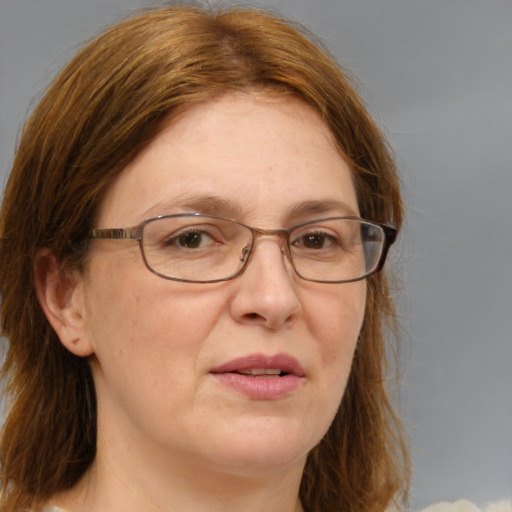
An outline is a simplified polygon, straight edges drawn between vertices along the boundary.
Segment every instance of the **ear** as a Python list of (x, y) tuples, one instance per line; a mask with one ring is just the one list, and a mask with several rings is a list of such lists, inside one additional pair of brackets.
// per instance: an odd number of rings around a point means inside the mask
[(62, 344), (75, 355), (84, 357), (93, 354), (93, 348), (88, 335), (84, 298), (83, 279), (80, 273), (65, 269), (57, 257), (46, 248), (38, 252), (34, 262), (34, 270), (36, 294), (47, 319), (57, 334)]

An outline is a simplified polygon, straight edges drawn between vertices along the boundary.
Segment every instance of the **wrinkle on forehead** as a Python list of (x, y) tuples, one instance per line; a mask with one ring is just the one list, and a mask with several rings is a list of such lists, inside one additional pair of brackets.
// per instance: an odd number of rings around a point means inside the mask
[[(185, 108), (120, 174), (111, 186), (102, 205), (102, 213), (109, 202), (109, 217), (131, 225), (151, 217), (172, 213), (195, 212), (231, 218), (244, 222), (250, 208), (255, 214), (268, 212), (278, 223), (309, 215), (357, 216), (358, 212), (352, 169), (340, 152), (329, 129), (316, 111), (294, 95), (236, 92)], [(120, 181), (129, 184), (121, 200), (115, 200)], [(335, 177), (331, 187), (321, 182), (334, 176), (329, 169), (333, 169), (339, 177)]]
[[(238, 201), (218, 196), (206, 194), (184, 194), (160, 201), (144, 212), (142, 220), (151, 217), (170, 214), (183, 213), (198, 213), (223, 217), (240, 221), (244, 219), (245, 215), (244, 206)], [(336, 199), (325, 199), (323, 200), (314, 200), (302, 201), (292, 204), (286, 214), (286, 219), (292, 220), (307, 217), (344, 216), (357, 216), (358, 212), (346, 203)]]

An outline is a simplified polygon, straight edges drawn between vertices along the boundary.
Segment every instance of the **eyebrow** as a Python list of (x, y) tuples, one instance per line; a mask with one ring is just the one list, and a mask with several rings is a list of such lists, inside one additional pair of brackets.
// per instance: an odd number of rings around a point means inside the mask
[(345, 202), (335, 199), (328, 199), (324, 200), (314, 200), (302, 202), (295, 205), (291, 208), (289, 215), (292, 218), (308, 215), (316, 215), (339, 214), (343, 216), (358, 216), (359, 212), (355, 210)]
[[(144, 216), (156, 216), (168, 214), (185, 212), (206, 214), (239, 220), (243, 218), (244, 214), (244, 209), (241, 204), (237, 201), (213, 195), (199, 195), (186, 195), (157, 203), (144, 212)], [(323, 200), (312, 200), (300, 202), (291, 206), (287, 213), (286, 218), (292, 221), (306, 216), (317, 215), (323, 216), (328, 215), (353, 216), (357, 217), (360, 213), (345, 202), (335, 199), (325, 199)]]
[(166, 199), (154, 205), (144, 212), (144, 215), (157, 216), (172, 213), (180, 213), (184, 211), (192, 213), (199, 213), (231, 218), (239, 218), (243, 214), (243, 209), (239, 203), (219, 196), (198, 194), (196, 195), (188, 195), (180, 196), (168, 200)]

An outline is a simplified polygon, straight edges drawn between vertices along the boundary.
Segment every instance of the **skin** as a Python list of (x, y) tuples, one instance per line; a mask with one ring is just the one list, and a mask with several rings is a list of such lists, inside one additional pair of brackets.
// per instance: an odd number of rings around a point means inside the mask
[[(234, 280), (211, 284), (192, 284), (165, 280), (148, 271), (134, 240), (94, 241), (84, 273), (62, 277), (52, 255), (43, 251), (36, 263), (38, 295), (47, 315), (64, 345), (76, 354), (90, 357), (97, 394), (99, 418), (97, 459), (77, 487), (50, 500), (70, 512), (101, 511), (301, 511), (298, 490), (306, 456), (326, 432), (342, 399), (364, 313), (366, 283), (322, 284), (300, 280), (283, 254), (277, 238), (259, 238), (246, 270)], [(315, 112), (299, 100), (256, 93), (235, 93), (189, 108), (170, 124), (118, 177), (102, 203), (97, 228), (130, 227), (156, 215), (199, 210), (235, 219), (249, 225), (269, 229), (285, 228), (311, 219), (335, 215), (358, 215), (357, 200), (349, 167), (334, 146), (331, 134)], [(253, 400), (220, 384), (209, 371), (227, 361), (256, 353), (270, 355), (285, 353), (297, 358), (306, 374), (296, 391), (276, 400)]]

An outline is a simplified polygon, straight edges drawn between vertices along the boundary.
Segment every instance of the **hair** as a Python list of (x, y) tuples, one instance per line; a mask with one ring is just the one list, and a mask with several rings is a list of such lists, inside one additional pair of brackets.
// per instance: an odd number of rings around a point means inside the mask
[[(342, 155), (352, 168), (362, 217), (400, 227), (403, 213), (397, 172), (391, 151), (349, 79), (326, 49), (301, 27), (270, 13), (250, 8), (222, 10), (182, 4), (139, 12), (106, 30), (82, 49), (55, 79), (25, 125), (5, 192), (0, 221), (0, 263), (1, 321), (3, 334), (8, 340), (3, 372), (8, 409), (0, 444), (0, 459), (2, 475), (1, 511), (9, 512), (38, 507), (56, 493), (74, 486), (91, 465), (96, 449), (96, 398), (88, 359), (77, 357), (63, 347), (39, 305), (34, 286), (34, 257), (43, 247), (48, 249), (66, 266), (82, 269), (88, 251), (88, 238), (106, 190), (123, 168), (184, 108), (233, 91), (267, 90), (276, 94), (294, 95), (312, 107), (329, 127)], [(347, 387), (336, 417), (322, 441), (309, 453), (299, 493), (306, 511), (383, 511), (391, 504), (406, 503), (409, 474), (409, 464), (403, 428), (390, 398), (389, 346), (396, 344), (396, 320), (387, 271), (369, 277), (365, 317)]]

